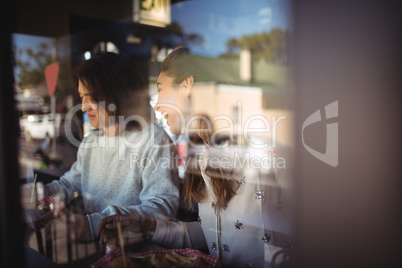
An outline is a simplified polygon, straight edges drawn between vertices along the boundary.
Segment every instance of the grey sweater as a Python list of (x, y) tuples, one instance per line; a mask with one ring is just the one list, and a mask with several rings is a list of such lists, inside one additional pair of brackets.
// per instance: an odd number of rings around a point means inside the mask
[(177, 157), (176, 150), (170, 139), (163, 129), (154, 124), (141, 131), (126, 132), (119, 136), (113, 137), (108, 137), (96, 130), (83, 140), (78, 151), (77, 160), (70, 169), (59, 180), (51, 182), (45, 186), (48, 195), (57, 195), (68, 204), (75, 199), (81, 197), (83, 205), (83, 210), (87, 215), (90, 224), (93, 240), (96, 236), (96, 232), (101, 219), (117, 213), (129, 214), (135, 212), (141, 215), (148, 215), (157, 219), (166, 220), (175, 218), (178, 209), (179, 189), (179, 183), (177, 173)]

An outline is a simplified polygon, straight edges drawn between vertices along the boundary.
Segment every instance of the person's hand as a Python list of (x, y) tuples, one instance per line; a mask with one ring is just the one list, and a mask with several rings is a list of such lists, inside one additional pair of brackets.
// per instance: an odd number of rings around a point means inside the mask
[(85, 242), (90, 241), (92, 240), (92, 236), (90, 227), (89, 222), (87, 216), (78, 214), (75, 214), (71, 216), (70, 221), (71, 237), (73, 242)]
[(24, 217), (27, 224), (33, 229), (38, 230), (45, 227), (49, 221), (51, 221), (61, 216), (68, 214), (68, 211), (64, 203), (65, 202), (60, 201), (58, 197), (50, 196), (44, 196), (44, 192), (45, 192), (43, 184), (40, 182), (36, 182), (36, 191), (34, 191), (34, 183), (29, 183), (25, 184), (20, 187), (20, 195), (21, 197), (20, 202), (23, 209)]
[(45, 228), (49, 221), (40, 215), (37, 211), (33, 210), (27, 210), (25, 211), (24, 212), (24, 219), (27, 225), (33, 229), (34, 230), (38, 231), (43, 228)]
[(137, 214), (124, 215), (120, 214), (115, 214), (117, 215), (110, 216), (101, 220), (96, 234), (100, 237), (99, 243), (103, 248), (108, 242), (112, 240), (114, 241), (117, 236), (117, 223), (120, 222), (122, 229), (135, 233), (140, 233), (146, 235), (150, 227), (153, 220), (146, 217), (142, 217)]

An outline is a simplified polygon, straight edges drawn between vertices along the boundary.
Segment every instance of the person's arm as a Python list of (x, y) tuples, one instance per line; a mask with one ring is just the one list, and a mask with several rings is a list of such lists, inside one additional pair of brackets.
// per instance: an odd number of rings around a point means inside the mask
[[(69, 170), (65, 174), (61, 176), (59, 180), (55, 180), (45, 185), (43, 195), (46, 196), (54, 196), (58, 198), (58, 200), (67, 204), (69, 203), (77, 197), (81, 195), (81, 176), (82, 166), (83, 152), (80, 147), (77, 154), (77, 159)], [(28, 204), (32, 203), (31, 198), (33, 190), (34, 183), (27, 183), (20, 187), (22, 199), (22, 202)], [(37, 179), (40, 180), (40, 177)]]
[(179, 204), (179, 183), (177, 165), (175, 162), (175, 157), (177, 156), (177, 152), (173, 145), (172, 146), (163, 148), (151, 148), (147, 158), (149, 165), (144, 170), (142, 176), (142, 183), (143, 187), (139, 196), (141, 203), (136, 210), (142, 214), (146, 214), (156, 219), (167, 220), (174, 219), (177, 213)]
[(89, 164), (89, 159), (91, 159), (91, 155), (92, 151), (97, 145), (97, 133), (93, 132), (83, 139), (78, 149), (77, 155), (77, 159), (72, 166), (59, 180), (55, 180), (45, 185), (46, 194), (55, 196), (59, 196), (67, 204), (76, 199), (82, 197), (82, 182), (84, 166)]
[(82, 167), (82, 162), (83, 154), (82, 150), (86, 150), (81, 148), (80, 148), (77, 154), (77, 159), (72, 166), (69, 171), (68, 171), (62, 176), (61, 176), (59, 180), (55, 180), (45, 185), (45, 195), (57, 196), (60, 200), (68, 204), (73, 200), (82, 195), (81, 187)]
[(117, 228), (117, 222), (120, 222), (123, 229), (136, 233), (142, 233), (144, 238), (151, 241), (151, 242), (167, 248), (192, 248), (196, 249), (203, 248), (207, 246), (203, 231), (199, 223), (197, 222), (188, 222), (166, 221), (140, 217), (139, 215), (125, 215), (117, 214), (103, 219), (100, 223), (97, 232), (100, 237), (100, 242), (102, 246), (108, 243), (108, 239), (109, 231), (113, 230)]
[(55, 180), (45, 185), (45, 195), (56, 196), (62, 201), (68, 204), (77, 197), (81, 195), (81, 176), (80, 165), (77, 160), (72, 166), (70, 170), (65, 173), (59, 180)]
[[(146, 156), (148, 163), (143, 170), (142, 177), (142, 188), (139, 197), (142, 204), (127, 206), (116, 206), (112, 205), (105, 208), (102, 212), (89, 214), (88, 217), (90, 224), (93, 237), (96, 238), (96, 231), (102, 219), (108, 216), (119, 213), (124, 214), (137, 214), (142, 217), (148, 217), (156, 219), (167, 220), (174, 219), (177, 213), (179, 200), (179, 185), (177, 169), (175, 166), (174, 159), (176, 152), (172, 146), (167, 146), (163, 148), (152, 147)], [(167, 138), (165, 142), (170, 142)]]
[(195, 249), (207, 247), (207, 245), (203, 231), (199, 222), (184, 222), (164, 221), (156, 220), (156, 224), (155, 231), (150, 241), (166, 248), (191, 248)]

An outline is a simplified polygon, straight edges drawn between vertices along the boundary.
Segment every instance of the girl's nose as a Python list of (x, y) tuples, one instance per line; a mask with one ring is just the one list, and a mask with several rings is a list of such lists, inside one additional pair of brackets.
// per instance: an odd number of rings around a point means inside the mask
[(82, 103), (81, 110), (84, 112), (90, 111), (90, 110), (94, 109), (94, 104), (91, 103), (83, 100)]

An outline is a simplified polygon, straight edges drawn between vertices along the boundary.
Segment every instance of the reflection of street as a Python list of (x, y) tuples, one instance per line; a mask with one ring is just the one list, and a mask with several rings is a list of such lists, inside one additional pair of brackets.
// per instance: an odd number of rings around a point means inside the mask
[[(41, 234), (45, 252), (50, 249), (45, 247), (50, 245), (52, 253), (51, 259), (62, 267), (90, 267), (90, 265), (96, 262), (101, 257), (99, 252), (97, 252), (97, 246), (95, 241), (84, 243), (70, 243), (71, 248), (68, 250), (69, 244), (68, 235), (72, 235), (74, 232), (67, 229), (67, 220), (66, 216), (63, 216), (54, 220), (50, 221), (46, 227), (41, 229)], [(38, 234), (30, 227), (28, 225), (25, 235), (25, 241), (26, 245), (34, 250), (39, 252), (37, 236)], [(71, 258), (69, 261), (69, 253)]]
[[(51, 245), (52, 256), (51, 259), (62, 267), (88, 267), (100, 258), (96, 253), (96, 242), (88, 243), (73, 243), (71, 246), (71, 252), (69, 253), (67, 235), (71, 234), (67, 229), (66, 215), (49, 222), (47, 228), (41, 228), (41, 234), (45, 252), (49, 250), (46, 246)], [(76, 159), (77, 148), (64, 139), (60, 138), (56, 140), (56, 154), (57, 158), (52, 158), (52, 142), (49, 143), (44, 140), (31, 140), (27, 141), (24, 137), (18, 140), (19, 152), (20, 178), (26, 178), (28, 172), (33, 172), (33, 169), (50, 168), (70, 168)], [(26, 245), (39, 253), (37, 233), (27, 224), (27, 228), (25, 234), (25, 241)], [(75, 264), (69, 263), (69, 254), (71, 255), (71, 259)], [(51, 241), (51, 244), (45, 245), (46, 241)], [(41, 150), (43, 154), (38, 154)], [(47, 156), (51, 159), (46, 159)]]
[(62, 167), (66, 168), (71, 167), (75, 160), (78, 148), (70, 144), (67, 140), (60, 138), (56, 140), (56, 157), (53, 156), (52, 151), (52, 142), (49, 143), (45, 140), (32, 140), (28, 141), (23, 138), (18, 139), (19, 152), (19, 156), (18, 156), (20, 168), (20, 178), (25, 178), (27, 173), (27, 168), (38, 169), (58, 167)]

